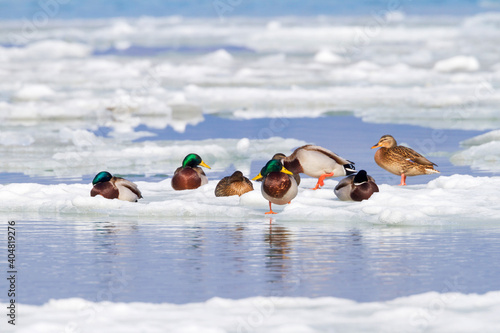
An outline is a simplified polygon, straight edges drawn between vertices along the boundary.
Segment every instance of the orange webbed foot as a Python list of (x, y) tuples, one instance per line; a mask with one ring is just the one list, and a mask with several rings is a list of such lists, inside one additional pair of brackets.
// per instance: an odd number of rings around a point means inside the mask
[(323, 186), (324, 186), (324, 179), (328, 177), (332, 177), (334, 174), (334, 172), (333, 172), (326, 174), (322, 174), (319, 178), (316, 185), (312, 190), (316, 190)]

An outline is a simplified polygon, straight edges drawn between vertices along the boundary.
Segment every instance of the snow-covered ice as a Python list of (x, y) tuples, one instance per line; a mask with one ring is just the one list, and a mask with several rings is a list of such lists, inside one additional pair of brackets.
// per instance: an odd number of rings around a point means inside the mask
[(288, 117), (315, 117), (334, 112), (349, 112), (370, 122), (414, 124), (436, 128), (495, 129), (500, 125), (498, 110), (500, 74), (496, 47), (500, 18), (499, 13), (486, 13), (468, 17), (421, 17), (392, 12), (377, 20), (367, 17), (274, 18), (229, 18), (224, 23), (214, 19), (166, 17), (120, 18), (104, 20), (97, 19), (71, 22), (52, 20), (29, 38), (12, 38), (22, 27), (23, 21), (0, 22), (0, 109), (3, 121), (15, 119), (80, 118), (103, 120), (112, 109), (117, 122), (133, 118), (132, 127), (147, 121), (145, 115), (170, 116), (170, 105), (196, 105), (206, 113), (223, 113), (237, 118), (280, 117), (285, 110)]
[(452, 155), (450, 159), (453, 164), (460, 165), (468, 165), (475, 169), (488, 171), (499, 172), (500, 170), (500, 130), (494, 130), (461, 142), (464, 149)]
[[(369, 200), (361, 202), (346, 202), (338, 200), (333, 191), (338, 180), (327, 180), (325, 188), (315, 191), (309, 189), (315, 185), (315, 179), (307, 178), (302, 180), (297, 197), (287, 206), (273, 206), (279, 214), (275, 218), (280, 221), (328, 221), (332, 223), (362, 223), (392, 225), (441, 225), (480, 224), (496, 223), (500, 217), (500, 207), (496, 204), (499, 200), (500, 177), (474, 177), (466, 175), (455, 175), (447, 177), (442, 176), (424, 185), (410, 185), (403, 187), (379, 183), (380, 192), (373, 195)], [(29, 183), (0, 185), (0, 211), (6, 213), (30, 212), (43, 215), (52, 214), (74, 214), (84, 216), (139, 216), (143, 219), (148, 219), (169, 216), (190, 218), (197, 217), (226, 219), (231, 218), (248, 218), (263, 217), (268, 208), (268, 202), (262, 197), (259, 182), (254, 182), (255, 190), (238, 197), (215, 197), (214, 192), (218, 180), (212, 180), (206, 185), (195, 190), (173, 191), (169, 178), (159, 182), (136, 182), (145, 198), (136, 203), (105, 199), (101, 197), (90, 197), (91, 184), (62, 184), (46, 185)]]
[(443, 293), (431, 292), (400, 298), (384, 302), (359, 303), (351, 300), (330, 297), (314, 298), (270, 297), (257, 297), (235, 300), (214, 298), (202, 303), (192, 303), (180, 305), (173, 304), (93, 302), (77, 298), (54, 300), (40, 306), (20, 304), (18, 309), (22, 316), (15, 330), (7, 326), (2, 332), (37, 333), (75, 331), (96, 333), (107, 332), (169, 332), (176, 333), (199, 332), (227, 333), (246, 332), (295, 332), (299, 333), (330, 332), (428, 332), (450, 333), (473, 332), (491, 333), (500, 331), (500, 324), (497, 316), (500, 309), (500, 291), (495, 291), (480, 295), (443, 291)]

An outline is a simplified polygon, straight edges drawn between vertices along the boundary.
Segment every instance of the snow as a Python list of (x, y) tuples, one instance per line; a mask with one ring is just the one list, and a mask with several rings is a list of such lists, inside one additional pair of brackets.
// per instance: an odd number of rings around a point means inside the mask
[[(223, 23), (216, 19), (165, 17), (124, 18), (67, 22), (51, 21), (30, 38), (18, 38), (12, 47), (12, 33), (23, 27), (23, 21), (0, 22), (0, 111), (4, 120), (23, 119), (39, 120), (50, 118), (107, 118), (110, 110), (119, 115), (115, 122), (126, 122), (131, 119), (145, 125), (145, 115), (158, 117), (153, 123), (171, 115), (171, 105), (198, 106), (201, 113), (223, 113), (236, 118), (279, 117), (285, 109), (288, 117), (318, 117), (328, 113), (350, 112), (368, 122), (412, 124), (436, 128), (479, 129), (496, 129), (500, 127), (497, 106), (500, 99), (498, 58), (490, 45), (495, 45), (499, 31), (500, 14), (487, 13), (466, 17), (413, 17), (394, 10), (378, 18), (340, 17), (296, 18), (226, 18)], [(137, 48), (145, 50), (146, 56), (132, 56)], [(169, 122), (177, 130), (182, 132), (186, 125)], [(118, 49), (124, 56), (112, 54)]]
[(307, 143), (301, 140), (273, 137), (259, 139), (257, 135), (252, 138), (229, 139), (185, 140), (176, 141), (166, 140), (132, 142), (135, 138), (150, 136), (148, 132), (129, 132), (125, 130), (112, 132), (110, 137), (98, 136), (91, 131), (56, 126), (56, 129), (39, 127), (39, 131), (21, 135), (9, 132), (9, 137), (0, 133), (0, 148), (4, 161), (0, 166), (2, 172), (22, 172), (32, 176), (50, 176), (78, 178), (83, 175), (94, 174), (103, 169), (110, 169), (114, 173), (136, 173), (149, 175), (160, 174), (175, 170), (188, 153), (197, 152), (211, 166), (213, 171), (224, 171), (232, 165), (243, 172), (249, 173), (252, 160), (266, 160), (279, 151), (288, 151)]
[[(431, 332), (447, 333), (476, 332), (492, 333), (500, 331), (500, 325), (497, 315), (500, 310), (500, 291), (489, 292), (483, 295), (454, 292), (445, 287), (442, 292), (429, 292), (382, 302), (360, 303), (346, 299), (330, 297), (312, 298), (288, 297), (255, 297), (236, 300), (217, 298), (213, 298), (201, 303), (191, 303), (179, 305), (167, 303), (156, 304), (148, 303), (115, 303), (107, 301), (90, 301), (79, 298), (52, 300), (40, 306), (22, 304), (17, 306), (21, 315), (15, 327), (7, 327), (6, 320), (1, 322), (2, 332), (31, 333), (60, 332), (72, 331), (97, 333), (102, 332), (168, 332), (177, 333), (200, 332), (295, 332), (300, 333), (327, 332)], [(0, 304), (4, 309), (7, 304)]]
[(461, 145), (465, 147), (465, 149), (454, 154), (450, 158), (451, 162), (457, 165), (468, 165), (475, 169), (486, 171), (500, 172), (500, 130), (494, 130), (461, 142)]
[(346, 62), (343, 58), (327, 49), (323, 49), (314, 55), (314, 59), (316, 62), (328, 64), (341, 64)]
[[(392, 225), (433, 225), (480, 224), (497, 223), (500, 216), (500, 208), (496, 204), (500, 198), (498, 190), (500, 183), (500, 177), (474, 177), (466, 175), (455, 175), (447, 177), (441, 176), (424, 185), (410, 185), (403, 187), (378, 182), (380, 192), (375, 194), (368, 200), (360, 202), (346, 202), (338, 200), (333, 191), (338, 181), (329, 179), (324, 188), (316, 191), (309, 190), (315, 183), (315, 179), (305, 177), (301, 183), (297, 197), (288, 205), (273, 205), (273, 209), (280, 213), (275, 218), (280, 221), (327, 221), (331, 223), (341, 222)], [(105, 199), (101, 197), (90, 197), (91, 184), (65, 184), (45, 185), (31, 183), (0, 185), (0, 212), (26, 212), (42, 214), (71, 214), (97, 216), (140, 216), (144, 219), (168, 216), (184, 217), (232, 218), (264, 217), (264, 213), (268, 208), (268, 203), (262, 196), (260, 189), (261, 182), (254, 182), (254, 190), (239, 197), (218, 198), (213, 194), (218, 180), (210, 180), (208, 184), (195, 190), (173, 191), (169, 178), (159, 182), (136, 182), (145, 198), (136, 203)], [(243, 172), (249, 178), (256, 176)], [(210, 179), (210, 169), (207, 173)]]
[(454, 57), (447, 59), (442, 60), (437, 62), (434, 66), (434, 70), (441, 72), (469, 71), (477, 71), (480, 67), (479, 61), (475, 57), (465, 56), (454, 56)]

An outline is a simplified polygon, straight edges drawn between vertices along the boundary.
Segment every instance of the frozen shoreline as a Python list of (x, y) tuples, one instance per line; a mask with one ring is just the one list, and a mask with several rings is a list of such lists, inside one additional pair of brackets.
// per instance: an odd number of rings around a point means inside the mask
[[(338, 180), (327, 180), (325, 188), (315, 191), (308, 189), (314, 186), (316, 179), (303, 179), (297, 196), (290, 205), (275, 206), (279, 214), (275, 218), (280, 221), (302, 221), (306, 220), (319, 221), (363, 223), (395, 225), (440, 225), (483, 224), (496, 223), (500, 217), (500, 209), (496, 203), (500, 200), (497, 189), (500, 184), (500, 177), (474, 177), (466, 175), (440, 176), (425, 185), (411, 185), (403, 187), (379, 183), (380, 192), (373, 195), (369, 200), (361, 202), (343, 202), (338, 200), (332, 191)], [(145, 198), (136, 203), (105, 199), (101, 197), (89, 197), (91, 184), (70, 184), (45, 185), (29, 183), (4, 185), (0, 186), (0, 211), (4, 214), (27, 212), (36, 213), (46, 216), (51, 214), (87, 215), (98, 217), (109, 216), (140, 216), (145, 219), (159, 217), (179, 217), (186, 218), (201, 217), (211, 219), (246, 218), (264, 217), (264, 212), (267, 208), (267, 202), (260, 193), (260, 183), (254, 182), (254, 191), (245, 194), (241, 197), (214, 197), (214, 190), (218, 181), (212, 179), (208, 184), (195, 190), (173, 191), (169, 179), (157, 183), (149, 182), (137, 182)]]
[[(380, 302), (360, 303), (345, 299), (329, 297), (316, 298), (268, 297), (257, 297), (235, 300), (214, 298), (202, 303), (175, 304), (93, 302), (77, 298), (52, 300), (41, 306), (18, 304), (19, 318), (15, 330), (5, 326), (5, 320), (0, 325), (3, 332), (33, 333), (60, 332), (70, 329), (91, 333), (108, 332), (202, 332), (295, 332), (299, 333), (328, 332), (434, 332), (444, 333), (477, 332), (488, 333), (498, 332), (500, 325), (497, 315), (500, 310), (500, 291), (494, 291), (482, 295), (472, 294), (463, 294), (456, 291), (457, 286), (450, 283), (441, 293), (431, 292)], [(112, 297), (112, 291), (107, 291), (104, 297)]]

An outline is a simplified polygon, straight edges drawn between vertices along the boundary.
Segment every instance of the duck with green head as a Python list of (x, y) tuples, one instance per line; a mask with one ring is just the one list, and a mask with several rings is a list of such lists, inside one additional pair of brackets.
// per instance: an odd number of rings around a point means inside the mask
[(180, 190), (195, 189), (199, 187), (208, 183), (208, 179), (203, 170), (198, 166), (202, 166), (211, 169), (202, 159), (199, 155), (192, 153), (186, 156), (183, 161), (182, 166), (176, 169), (171, 182), (173, 190)]
[(269, 201), (269, 205), (270, 211), (264, 214), (276, 214), (272, 209), (271, 203), (282, 205), (289, 203), (295, 198), (298, 192), (298, 187), (292, 173), (284, 167), (280, 160), (274, 159), (268, 161), (259, 174), (251, 180), (257, 180), (262, 178), (262, 183), (261, 190), (263, 197)]
[(142, 195), (136, 184), (125, 179), (120, 177), (116, 177), (112, 176), (109, 172), (105, 171), (100, 171), (94, 178), (92, 182), (93, 186), (90, 195), (93, 197), (100, 195), (105, 198), (110, 199), (116, 199), (133, 202), (137, 202), (142, 196)]

